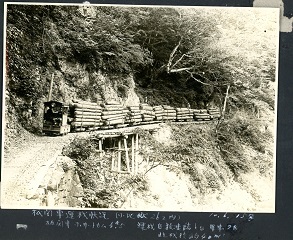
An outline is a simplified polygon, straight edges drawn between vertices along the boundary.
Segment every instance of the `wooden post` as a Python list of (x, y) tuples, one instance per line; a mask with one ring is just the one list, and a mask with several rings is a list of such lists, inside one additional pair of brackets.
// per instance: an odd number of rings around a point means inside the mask
[(131, 166), (132, 164), (132, 174), (134, 174), (135, 170), (135, 138), (133, 134), (131, 138), (132, 142), (131, 146), (132, 150), (132, 156), (131, 158), (132, 162)]
[(50, 87), (48, 95), (48, 101), (51, 101), (52, 93), (53, 83), (54, 77), (54, 73), (52, 73), (50, 84)]
[(103, 140), (99, 139), (99, 154), (101, 159), (103, 155), (102, 150), (102, 141)]
[(138, 134), (136, 134), (135, 145), (135, 173), (138, 173), (138, 149), (139, 143)]
[(111, 171), (114, 171), (115, 169), (115, 154), (116, 153), (112, 152), (112, 160), (111, 167)]
[(128, 153), (127, 140), (125, 136), (123, 140), (124, 140), (125, 155), (126, 161), (127, 171), (130, 172), (129, 156)]
[(222, 117), (224, 120), (225, 110), (226, 112), (226, 107), (228, 96), (230, 85), (228, 85), (226, 91), (225, 100), (224, 101), (222, 113)]
[(118, 162), (117, 171), (121, 171), (121, 140), (122, 139), (118, 138)]

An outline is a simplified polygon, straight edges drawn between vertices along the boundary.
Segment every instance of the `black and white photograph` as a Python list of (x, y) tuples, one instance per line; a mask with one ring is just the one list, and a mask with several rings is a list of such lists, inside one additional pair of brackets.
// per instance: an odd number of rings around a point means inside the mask
[(209, 212), (248, 212), (275, 213), (277, 91), (278, 80), (279, 9), (275, 8), (120, 5), (17, 3), (5, 3), (4, 29), (2, 138), (1, 187), (1, 209), (112, 209), (152, 211)]

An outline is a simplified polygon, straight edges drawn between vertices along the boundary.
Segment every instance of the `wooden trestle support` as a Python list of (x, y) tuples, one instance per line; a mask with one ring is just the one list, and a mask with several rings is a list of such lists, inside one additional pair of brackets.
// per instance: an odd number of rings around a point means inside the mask
[[(111, 167), (111, 171), (113, 172), (129, 174), (133, 174), (133, 175), (138, 173), (138, 154), (139, 148), (138, 150), (139, 143), (138, 134), (133, 134), (129, 135), (125, 135), (118, 138), (117, 159), (115, 155), (116, 154), (113, 154)], [(128, 139), (131, 139), (130, 143), (131, 145), (132, 146), (128, 147)], [(123, 168), (123, 162), (126, 167)]]
[(134, 175), (138, 173), (139, 167), (138, 159), (139, 145), (139, 135), (136, 133), (124, 133), (120, 135), (110, 135), (100, 136), (98, 139), (99, 143), (98, 145), (99, 147), (100, 157), (102, 157), (106, 149), (103, 146), (103, 141), (108, 138), (114, 139), (114, 144), (113, 148), (109, 148), (112, 150), (111, 171), (117, 173), (126, 174), (130, 174)]

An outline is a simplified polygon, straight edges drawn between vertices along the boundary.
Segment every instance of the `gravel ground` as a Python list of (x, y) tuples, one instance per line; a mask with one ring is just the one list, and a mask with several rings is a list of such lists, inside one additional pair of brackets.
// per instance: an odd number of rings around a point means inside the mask
[(41, 167), (49, 163), (49, 160), (60, 154), (64, 145), (69, 143), (73, 135), (68, 135), (61, 137), (35, 136), (30, 136), (25, 139), (19, 140), (12, 143), (10, 149), (5, 154), (2, 168), (1, 206), (3, 208), (23, 208), (39, 205), (38, 201), (32, 197), (30, 191), (36, 184), (37, 188), (38, 183), (35, 179)]
[[(14, 138), (9, 135), (6, 139), (9, 143), (9, 148), (5, 149), (2, 165), (1, 180), (2, 178), (1, 187), (1, 208), (35, 208), (41, 206), (40, 200), (35, 196), (36, 192), (35, 192), (41, 183), (46, 173), (44, 170), (48, 169), (56, 160), (57, 162), (58, 155), (61, 155), (62, 149), (65, 145), (69, 144), (72, 139), (76, 137), (84, 137), (92, 134), (88, 132), (78, 133), (71, 133), (65, 136), (58, 136), (54, 137), (44, 136), (39, 136), (31, 134), (22, 129), (20, 132), (19, 137)], [(111, 130), (99, 131), (99, 134), (112, 132), (110, 131), (120, 132), (125, 131), (122, 129)], [(154, 128), (159, 128), (158, 124), (140, 126), (147, 129)], [(136, 128), (128, 128), (128, 130)]]

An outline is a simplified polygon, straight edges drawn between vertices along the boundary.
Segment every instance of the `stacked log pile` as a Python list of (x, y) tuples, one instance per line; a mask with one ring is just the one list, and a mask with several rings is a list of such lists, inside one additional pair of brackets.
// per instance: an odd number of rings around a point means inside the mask
[(220, 119), (221, 116), (220, 111), (218, 108), (209, 108), (208, 111), (209, 115), (210, 113), (211, 118), (216, 119)]
[(128, 106), (127, 109), (128, 111), (126, 117), (126, 121), (124, 122), (131, 124), (137, 124), (141, 122), (142, 120), (141, 112), (139, 108), (139, 106)]
[(189, 121), (193, 120), (193, 110), (188, 108), (176, 108), (176, 117), (177, 121)]
[(75, 100), (73, 101), (74, 115), (73, 120), (71, 125), (75, 130), (76, 131), (83, 131), (87, 129), (90, 130), (95, 130), (99, 129), (102, 124), (101, 118), (102, 108), (98, 104), (90, 102)]
[(114, 126), (122, 124), (124, 124), (125, 120), (125, 115), (126, 117), (127, 112), (124, 108), (119, 102), (114, 101), (110, 101), (100, 105), (103, 107), (102, 116), (103, 125), (106, 126)]
[(154, 105), (153, 110), (155, 114), (155, 120), (160, 121), (164, 120), (163, 119), (164, 114), (164, 110), (162, 106), (155, 106)]
[(139, 107), (141, 112), (142, 120), (142, 121), (146, 122), (153, 121), (155, 118), (155, 114), (153, 110), (153, 107), (145, 103), (141, 103)]
[(214, 119), (218, 119), (221, 117), (219, 108), (200, 109), (180, 108), (176, 108), (166, 105), (151, 106), (146, 103), (143, 103), (137, 106), (129, 106), (125, 107), (118, 102), (113, 101), (109, 101), (101, 104), (77, 100), (74, 100), (71, 110), (71, 116), (73, 119), (71, 125), (74, 131), (80, 131), (104, 129), (117, 128), (140, 124), (141, 122), (148, 123), (154, 121), (193, 121), (191, 120), (200, 121), (208, 121)]
[(209, 114), (206, 109), (200, 109), (198, 110), (196, 109), (193, 110), (194, 114), (194, 119), (198, 121), (202, 121), (202, 120), (206, 121), (211, 120), (211, 118)]
[(175, 108), (167, 105), (163, 105), (164, 112), (163, 119), (163, 120), (170, 121), (175, 121), (176, 119), (176, 112)]

